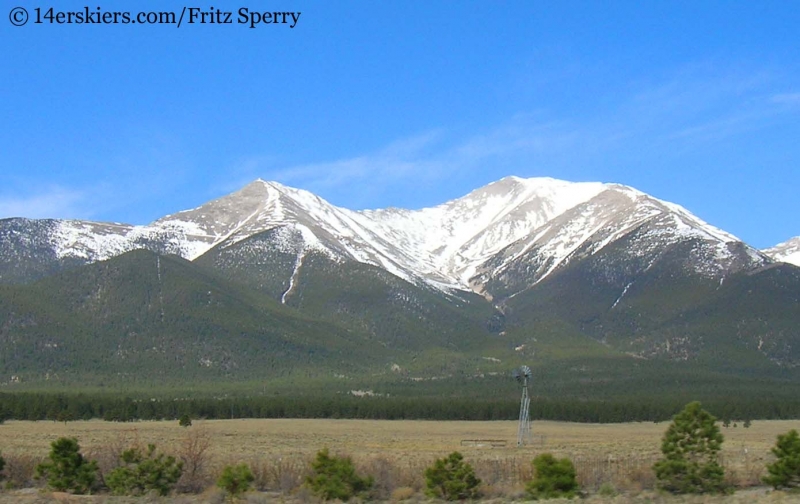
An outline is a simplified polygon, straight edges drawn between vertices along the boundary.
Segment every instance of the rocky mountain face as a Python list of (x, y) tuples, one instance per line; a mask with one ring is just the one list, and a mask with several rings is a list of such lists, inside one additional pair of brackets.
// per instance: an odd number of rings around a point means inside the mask
[[(87, 354), (97, 370), (132, 369), (155, 348), (169, 347), (157, 362), (174, 355), (182, 376), (237, 372), (252, 378), (271, 373), (357, 372), (409, 380), (434, 380), (453, 375), (490, 376), (517, 362), (554, 368), (553, 375), (570, 368), (569, 379), (607, 383), (622, 379), (614, 370), (647, 362), (693, 363), (694, 369), (652, 367), (643, 376), (656, 380), (702, 370), (723, 381), (746, 372), (775, 377), (800, 365), (800, 269), (790, 264), (800, 251), (798, 238), (761, 252), (676, 205), (619, 184), (574, 183), (546, 178), (508, 177), (438, 206), (419, 210), (390, 209), (355, 211), (338, 207), (306, 191), (258, 180), (234, 193), (143, 226), (68, 220), (0, 219), (0, 355), (26, 355), (25, 359), (3, 359), (4, 371), (43, 373), (77, 366)], [(170, 292), (162, 290), (162, 265), (169, 265)], [(77, 350), (89, 340), (97, 342), (89, 353)], [(133, 273), (139, 265), (150, 265), (140, 279)], [(253, 355), (275, 364), (259, 368)], [(330, 331), (335, 353), (326, 342), (326, 326)]]

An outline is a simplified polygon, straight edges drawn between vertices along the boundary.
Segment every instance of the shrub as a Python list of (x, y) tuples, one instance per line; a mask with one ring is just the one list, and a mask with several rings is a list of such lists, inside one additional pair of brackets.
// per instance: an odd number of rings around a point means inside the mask
[(184, 414), (180, 416), (179, 421), (179, 426), (184, 427), (188, 427), (192, 425), (192, 422), (190, 417), (188, 414)]
[(4, 487), (8, 489), (28, 487), (34, 486), (36, 468), (41, 462), (41, 457), (36, 457), (29, 454), (23, 454), (17, 453), (3, 457), (5, 464), (2, 479), (6, 480)]
[(532, 499), (571, 498), (575, 496), (578, 489), (574, 464), (567, 457), (557, 460), (549, 452), (535, 457), (532, 463), (535, 470), (534, 478), (526, 485), (526, 491)]
[(401, 470), (396, 465), (386, 458), (380, 457), (370, 459), (366, 462), (361, 464), (359, 468), (364, 473), (370, 474), (373, 479), (373, 485), (370, 492), (370, 498), (377, 500), (386, 500), (390, 498), (392, 490), (401, 485), (398, 480), (402, 477)]
[(613, 484), (609, 482), (604, 482), (599, 488), (597, 493), (601, 496), (606, 497), (613, 497), (618, 494), (617, 490)]
[(62, 437), (52, 443), (48, 461), (39, 464), (36, 469), (36, 479), (46, 477), (50, 487), (58, 491), (71, 492), (77, 494), (84, 494), (90, 492), (94, 487), (97, 477), (97, 461), (87, 461), (80, 453), (80, 449), (76, 439)]
[(724, 438), (715, 423), (715, 417), (702, 409), (700, 402), (691, 402), (673, 420), (662, 440), (662, 452), (664, 457), (653, 466), (657, 480), (657, 486), (661, 489), (675, 494), (721, 492), (726, 489), (724, 482), (724, 470), (717, 459)]
[(361, 478), (356, 472), (352, 460), (348, 457), (330, 457), (327, 447), (317, 453), (317, 457), (312, 464), (313, 475), (306, 477), (306, 483), (315, 495), (325, 500), (339, 499), (346, 502), (352, 497), (364, 494), (372, 487), (374, 482), (372, 477)]
[(795, 488), (800, 486), (800, 438), (797, 431), (793, 429), (787, 433), (778, 436), (776, 446), (772, 449), (772, 453), (776, 456), (776, 461), (766, 466), (769, 475), (764, 477), (763, 480), (766, 484), (772, 485), (775, 489), (783, 488)]
[(460, 500), (476, 498), (479, 496), (478, 487), (481, 481), (475, 477), (474, 470), (471, 465), (463, 461), (463, 456), (458, 452), (453, 452), (446, 458), (436, 460), (433, 466), (425, 470), (426, 494), (430, 496), (447, 500)]
[(162, 454), (155, 455), (156, 447), (150, 443), (146, 454), (136, 447), (123, 451), (121, 458), (123, 465), (113, 470), (106, 479), (106, 484), (114, 495), (139, 495), (154, 491), (163, 496), (167, 495), (181, 476), (183, 463), (178, 461), (172, 456), (166, 456)]
[(5, 461), (1, 454), (0, 455), (0, 481), (2, 481), (4, 477), (4, 473), (3, 475), (2, 472), (4, 469), (5, 465)]
[(260, 485), (258, 490), (277, 490), (284, 494), (291, 493), (302, 487), (308, 489), (304, 485), (306, 478), (310, 470), (305, 460), (286, 458), (273, 459), (268, 462), (263, 460), (254, 462), (252, 466), (256, 475), (256, 485)]
[(255, 477), (250, 468), (247, 464), (243, 463), (236, 466), (226, 466), (223, 470), (217, 482), (217, 486), (225, 491), (231, 496), (236, 497), (248, 491), (252, 482), (254, 481)]
[(209, 457), (208, 453), (211, 443), (211, 436), (205, 428), (199, 427), (188, 431), (178, 450), (178, 457), (183, 463), (183, 472), (181, 478), (178, 482), (176, 488), (177, 492), (198, 493), (209, 486), (213, 481), (208, 474), (207, 467)]

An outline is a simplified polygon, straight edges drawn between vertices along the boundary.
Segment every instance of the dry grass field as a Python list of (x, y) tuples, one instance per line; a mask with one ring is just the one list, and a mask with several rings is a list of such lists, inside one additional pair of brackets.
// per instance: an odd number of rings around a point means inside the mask
[[(50, 442), (62, 436), (76, 437), (84, 453), (100, 461), (101, 468), (113, 467), (116, 454), (133, 444), (144, 445), (152, 443), (165, 452), (188, 458), (197, 457), (196, 484), (212, 486), (214, 477), (224, 465), (247, 461), (257, 475), (256, 484), (265, 496), (291, 495), (300, 500), (308, 496), (297, 492), (308, 469), (308, 464), (319, 449), (326, 447), (333, 453), (351, 456), (361, 471), (375, 475), (386, 499), (405, 493), (420, 497), (423, 484), (422, 472), (436, 458), (457, 450), (475, 467), (478, 475), (484, 482), (484, 494), (489, 498), (504, 500), (522, 496), (524, 481), (531, 477), (530, 460), (539, 453), (548, 452), (574, 460), (583, 487), (592, 494), (604, 483), (622, 493), (623, 497), (592, 497), (603, 502), (658, 501), (663, 498), (651, 492), (654, 481), (650, 467), (660, 454), (660, 440), (669, 423), (599, 424), (577, 424), (558, 422), (533, 422), (534, 441), (531, 447), (516, 448), (516, 422), (469, 422), (253, 419), (195, 421), (192, 427), (182, 428), (176, 422), (139, 422), (123, 424), (95, 420), (64, 423), (10, 421), (0, 426), (0, 450), (9, 463), (8, 471), (25, 472), (25, 467), (48, 455)], [(723, 461), (731, 481), (741, 488), (758, 485), (777, 435), (800, 427), (800, 421), (755, 421), (750, 428), (721, 428), (725, 437)], [(734, 497), (705, 500), (668, 500), (672, 502), (713, 502), (740, 501), (793, 502), (795, 496), (758, 489), (741, 491)], [(479, 440), (505, 440), (506, 446), (495, 446)], [(17, 492), (5, 498), (22, 499), (25, 494)]]

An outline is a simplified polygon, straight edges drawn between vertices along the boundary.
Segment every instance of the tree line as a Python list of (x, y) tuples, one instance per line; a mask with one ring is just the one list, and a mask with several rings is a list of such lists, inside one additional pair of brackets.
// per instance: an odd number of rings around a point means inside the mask
[[(171, 420), (187, 415), (192, 418), (220, 419), (237, 418), (339, 418), (396, 420), (413, 419), (444, 420), (516, 420), (519, 415), (519, 402), (511, 399), (472, 399), (461, 397), (356, 397), (344, 394), (323, 396), (283, 395), (278, 396), (161, 398), (123, 397), (113, 395), (25, 392), (21, 393), (0, 393), (0, 419), (71, 421), (97, 418), (110, 421)], [(637, 421), (664, 421), (669, 419), (687, 403), (683, 398), (592, 400), (545, 398), (534, 397), (530, 409), (531, 419), (567, 421), (587, 423), (613, 423)], [(760, 398), (717, 398), (704, 401), (705, 407), (720, 419), (735, 421), (800, 418), (800, 400)]]

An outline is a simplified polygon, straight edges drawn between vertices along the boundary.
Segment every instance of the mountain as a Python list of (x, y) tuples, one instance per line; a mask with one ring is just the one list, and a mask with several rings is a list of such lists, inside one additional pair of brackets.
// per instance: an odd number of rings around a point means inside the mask
[(763, 253), (776, 261), (784, 262), (798, 266), (800, 266), (800, 236), (792, 238), (773, 247), (762, 250)]
[[(423, 282), (435, 288), (483, 292), (487, 284), (518, 258), (526, 254), (530, 262), (540, 264), (532, 279), (534, 284), (569, 262), (580, 248), (583, 253), (595, 253), (641, 226), (653, 227), (648, 236), (659, 243), (698, 238), (703, 243), (693, 267), (716, 271), (715, 275), (742, 267), (741, 259), (753, 266), (769, 259), (745, 245), (747, 257), (735, 260), (727, 246), (741, 242), (736, 238), (706, 223), (679, 206), (658, 200), (628, 187), (615, 184), (573, 183), (546, 178), (523, 179), (508, 177), (436, 207), (419, 210), (391, 209), (354, 211), (334, 206), (309, 192), (259, 180), (234, 193), (195, 208), (164, 217), (147, 226), (69, 221), (33, 221), (21, 219), (0, 220), (0, 235), (2, 239), (0, 281), (10, 283), (29, 281), (65, 266), (103, 260), (137, 248), (178, 255), (192, 261), (217, 245), (226, 246), (256, 234), (287, 225), (300, 230), (308, 247), (338, 257), (373, 265), (413, 283)], [(29, 260), (37, 266), (15, 267)]]
[(217, 378), (232, 374), (248, 376), (258, 367), (269, 365), (278, 376), (313, 366), (320, 360), (335, 359), (352, 363), (351, 356), (363, 360), (365, 346), (363, 338), (286, 310), (275, 301), (210, 275), (188, 262), (174, 256), (162, 256), (142, 250), (127, 253), (110, 260), (56, 274), (32, 285), (4, 287), (0, 291), (0, 318), (5, 321), (0, 331), (4, 351), (0, 355), (0, 366), (5, 374), (27, 377), (44, 370), (49, 378), (67, 380), (72, 376), (102, 376), (106, 381), (123, 375), (143, 381), (162, 378), (177, 373), (193, 379), (205, 376)]
[(292, 377), (348, 377), (368, 386), (378, 383), (409, 383), (418, 389), (464, 378), (488, 383), (515, 365), (528, 362), (540, 376), (536, 384), (555, 394), (605, 394), (679, 390), (688, 383), (704, 390), (745, 390), (756, 376), (764, 387), (796, 382), (800, 351), (800, 268), (779, 261), (793, 252), (791, 241), (778, 252), (757, 250), (681, 208), (624, 185), (508, 177), (438, 206), (419, 210), (389, 209), (355, 211), (338, 207), (306, 191), (259, 179), (234, 193), (143, 226), (68, 220), (0, 219), (0, 373), (0, 382), (24, 375), (34, 382), (56, 374), (94, 383), (131, 379), (139, 368), (168, 383), (201, 380), (288, 380)]

